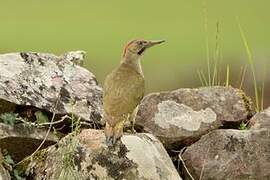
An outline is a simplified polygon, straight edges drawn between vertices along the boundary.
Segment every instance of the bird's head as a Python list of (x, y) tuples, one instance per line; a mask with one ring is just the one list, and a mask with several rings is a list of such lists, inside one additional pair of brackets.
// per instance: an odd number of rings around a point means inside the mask
[(133, 40), (128, 43), (127, 44), (124, 49), (123, 56), (124, 57), (130, 56), (131, 57), (140, 57), (145, 51), (147, 49), (161, 43), (165, 42), (165, 40)]

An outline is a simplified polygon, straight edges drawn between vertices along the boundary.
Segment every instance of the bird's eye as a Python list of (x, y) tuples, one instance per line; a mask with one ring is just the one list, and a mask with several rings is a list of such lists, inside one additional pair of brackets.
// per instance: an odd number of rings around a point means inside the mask
[(142, 46), (144, 43), (143, 41), (140, 41), (139, 40), (138, 45)]

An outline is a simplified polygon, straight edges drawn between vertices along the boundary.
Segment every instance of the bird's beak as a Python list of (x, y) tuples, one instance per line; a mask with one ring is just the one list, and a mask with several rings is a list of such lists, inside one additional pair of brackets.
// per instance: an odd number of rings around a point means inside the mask
[(148, 41), (147, 45), (146, 43), (146, 48), (150, 48), (151, 47), (162, 43), (166, 41), (164, 40), (156, 40), (152, 41)]

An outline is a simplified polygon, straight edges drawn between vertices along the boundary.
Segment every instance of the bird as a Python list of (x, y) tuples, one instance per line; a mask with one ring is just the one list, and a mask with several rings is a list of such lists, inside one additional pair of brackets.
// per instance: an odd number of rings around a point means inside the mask
[[(162, 40), (148, 40), (136, 39), (128, 42), (124, 48), (123, 54), (119, 65), (110, 73), (106, 76), (103, 87), (103, 104), (104, 114), (103, 119), (106, 123), (104, 131), (106, 138), (106, 143), (111, 146), (115, 144), (123, 135), (123, 129), (125, 121), (135, 119), (136, 111), (137, 107), (144, 96), (145, 90), (145, 81), (144, 76), (141, 65), (141, 58), (146, 50), (149, 48), (162, 43), (166, 41)], [(134, 121), (132, 127), (134, 130)]]

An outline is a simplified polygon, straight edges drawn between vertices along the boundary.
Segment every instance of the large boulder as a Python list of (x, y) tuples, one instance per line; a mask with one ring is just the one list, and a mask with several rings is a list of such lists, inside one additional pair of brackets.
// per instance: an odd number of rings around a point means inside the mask
[[(18, 162), (27, 156), (31, 154), (37, 149), (44, 139), (46, 137), (47, 131), (46, 129), (39, 129), (23, 124), (19, 124), (12, 126), (1, 123), (0, 124), (0, 148), (7, 151), (15, 162)], [(51, 133), (49, 133), (46, 140), (43, 144), (42, 149), (47, 147), (56, 143), (58, 138)]]
[(180, 89), (170, 92), (152, 93), (145, 97), (139, 107), (136, 120), (137, 129), (141, 129), (145, 132), (152, 133), (162, 141), (166, 148), (177, 148), (177, 146), (189, 145), (199, 139), (203, 135), (214, 129), (216, 129), (222, 126), (238, 126), (242, 121), (246, 121), (252, 114), (254, 112), (254, 108), (248, 97), (240, 90), (230, 87), (218, 87), (205, 87), (197, 89)]
[(162, 180), (176, 180), (181, 179), (168, 155), (160, 142), (153, 136), (149, 134), (140, 134), (124, 135), (119, 143), (114, 147), (108, 147), (105, 143), (105, 137), (102, 130), (98, 130), (88, 129), (89, 130), (84, 130), (77, 136), (69, 136), (63, 139), (55, 146), (50, 147), (41, 153), (43, 158), (35, 158), (27, 166), (27, 170), (26, 174), (31, 177), (38, 180), (45, 179), (49, 180), (60, 179), (78, 179), (82, 180), (93, 179), (106, 179), (110, 180), (117, 179), (126, 179), (133, 180), (137, 179)]
[(98, 86), (97, 80), (93, 74), (84, 68), (77, 65), (84, 57), (84, 52), (80, 51), (66, 53), (62, 56), (56, 56), (52, 54), (27, 52), (4, 54), (0, 55), (0, 100), (8, 101), (14, 104), (32, 106), (58, 114), (67, 114), (72, 113), (90, 123), (98, 123), (101, 117), (102, 111), (102, 88)]
[(259, 130), (215, 130), (204, 136), (200, 140), (189, 147), (187, 149), (182, 156), (185, 164), (189, 172), (194, 179), (199, 179), (199, 176), (206, 180), (215, 180), (234, 179), (241, 180), (254, 179), (263, 180), (270, 179), (270, 131), (265, 129)]

